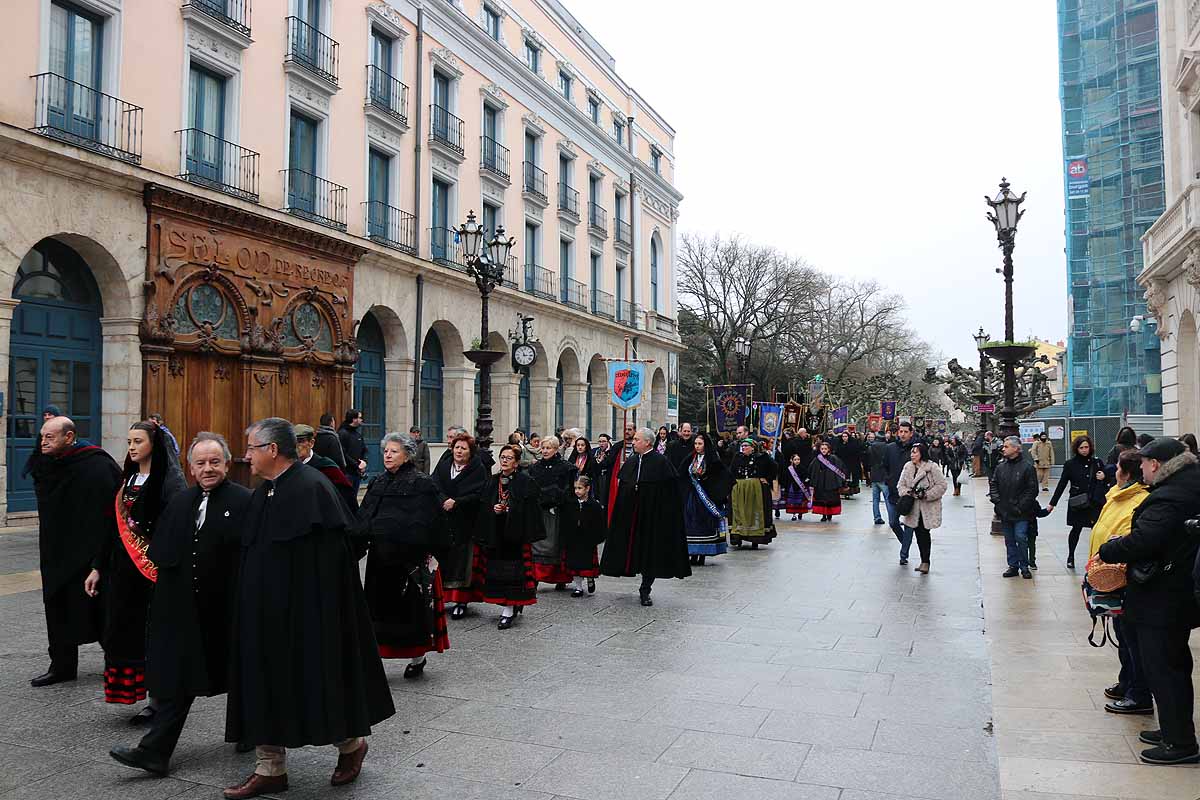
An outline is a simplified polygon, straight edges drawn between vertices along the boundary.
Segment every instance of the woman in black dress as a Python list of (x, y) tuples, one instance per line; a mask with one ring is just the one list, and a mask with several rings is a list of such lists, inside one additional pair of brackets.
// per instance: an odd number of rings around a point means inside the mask
[(542, 511), (544, 536), (533, 548), (535, 582), (555, 584), (555, 590), (564, 590), (573, 577), (565, 562), (565, 553), (558, 529), (561, 509), (571, 499), (576, 469), (561, 457), (558, 437), (546, 436), (540, 442), (541, 459), (527, 468), (526, 472), (538, 485), (540, 490), (539, 499)]
[(1067, 523), (1071, 526), (1068, 538), (1069, 553), (1066, 565), (1068, 569), (1075, 569), (1074, 554), (1082, 529), (1093, 527), (1105, 502), (1108, 485), (1104, 463), (1094, 455), (1094, 447), (1091, 438), (1085, 435), (1076, 438), (1072, 444), (1073, 457), (1064, 463), (1062, 474), (1048, 507), (1048, 511), (1053, 511), (1067, 487), (1070, 485), (1067, 515)]
[[(145, 674), (147, 611), (158, 569), (146, 554), (159, 518), (172, 496), (187, 488), (182, 472), (162, 431), (156, 423), (147, 420), (136, 423), (129, 429), (122, 487), (114, 499), (114, 508), (117, 519), (117, 538), (106, 541), (85, 582), (85, 590), (90, 596), (103, 595), (105, 612), (101, 641), (105, 654), (105, 702), (130, 705), (146, 698)], [(130, 721), (135, 725), (147, 723), (157, 711), (153, 700)]]
[(732, 474), (719, 457), (712, 437), (704, 432), (693, 437), (692, 452), (680, 465), (679, 476), (682, 486), (685, 532), (687, 536), (689, 557), (692, 564), (703, 565), (707, 557), (727, 553), (727, 533), (726, 510), (734, 481)]
[(811, 462), (807, 482), (813, 492), (812, 511), (821, 515), (821, 522), (830, 521), (835, 516), (841, 514), (841, 491), (848, 483), (848, 471), (844, 462), (837, 456), (832, 454), (832, 449), (828, 442), (821, 442), (817, 457)]
[(483, 495), (475, 536), (484, 548), (485, 566), (483, 593), (484, 601), (502, 606), (503, 610), (498, 628), (505, 631), (512, 626), (515, 616), (524, 606), (536, 604), (536, 586), (531, 545), (545, 538), (543, 527), (538, 485), (527, 473), (516, 470), (521, 456), (516, 445), (504, 445), (498, 455), (500, 472), (490, 478)]
[(466, 613), (469, 602), (483, 602), (483, 580), (484, 568), (482, 547), (474, 539), (474, 529), (477, 521), (481, 497), (488, 478), (488, 472), (477, 456), (475, 440), (469, 434), (460, 433), (451, 442), (451, 458), (440, 462), (434, 471), (433, 480), (442, 498), (441, 507), (445, 513), (448, 545), (440, 568), (445, 601), (455, 604), (450, 612), (451, 619), (461, 619)]
[(762, 451), (758, 443), (752, 439), (746, 439), (741, 442), (741, 452), (734, 456), (729, 468), (735, 483), (731, 499), (732, 515), (730, 542), (735, 548), (740, 548), (743, 540), (750, 541), (752, 549), (757, 549), (760, 544), (767, 544), (777, 535), (773, 520), (772, 484), (777, 474), (776, 463), (770, 455)]

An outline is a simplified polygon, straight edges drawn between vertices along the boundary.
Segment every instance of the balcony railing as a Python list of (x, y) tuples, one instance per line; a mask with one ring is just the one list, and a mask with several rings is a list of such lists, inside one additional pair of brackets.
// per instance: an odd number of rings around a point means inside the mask
[(480, 161), (481, 169), (496, 175), (508, 181), (510, 177), (509, 166), (510, 151), (488, 136), (481, 136), (481, 152)]
[(285, 63), (295, 63), (335, 85), (338, 83), (339, 54), (339, 44), (296, 16), (287, 17), (288, 33)]
[(211, 188), (251, 202), (257, 202), (259, 198), (259, 154), (255, 152), (231, 143), (199, 129), (192, 128), (177, 131), (179, 137), (181, 172), (178, 177), (193, 183)]
[(614, 319), (614, 299), (613, 295), (597, 289), (591, 289), (591, 306), (590, 310), (592, 314), (610, 319)]
[(138, 164), (141, 160), (143, 109), (54, 73), (35, 74), (35, 122), (33, 132), (85, 148), (123, 161)]
[(620, 301), (617, 305), (617, 322), (632, 328), (636, 328), (636, 312), (634, 303), (630, 301)]
[(536, 195), (544, 200), (548, 200), (547, 191), (547, 173), (529, 161), (523, 161), (523, 191)]
[(347, 207), (347, 189), (303, 170), (295, 169), (281, 170), (284, 177), (287, 204), (283, 210), (296, 216), (343, 231), (346, 231)]
[(430, 251), (431, 261), (464, 272), (468, 269), (458, 234), (454, 229), (439, 227), (434, 227), (429, 230)]
[(464, 140), (464, 124), (463, 120), (452, 114), (446, 108), (433, 103), (430, 107), (430, 135), (431, 141), (443, 144), (461, 155), (465, 155)]
[(416, 219), (413, 215), (379, 201), (368, 201), (363, 203), (366, 229), (369, 238), (385, 246), (414, 254), (416, 253)]
[(182, 4), (182, 8), (191, 8), (206, 14), (247, 37), (251, 34), (250, 22), (251, 6), (251, 0), (187, 0)]
[(588, 217), (589, 227), (607, 233), (607, 213), (605, 209), (593, 202), (589, 202), (588, 207)]
[(518, 289), (523, 281), (523, 275), (519, 273), (519, 266), (517, 256), (510, 255), (504, 271), (503, 286), (514, 289)]
[(587, 287), (581, 282), (570, 278), (566, 278), (561, 289), (560, 301), (571, 307), (581, 310), (586, 310)]
[(614, 234), (617, 242), (627, 245), (632, 245), (632, 230), (630, 224), (617, 217), (614, 222)]
[(367, 65), (367, 90), (366, 100), (368, 104), (396, 118), (405, 126), (408, 122), (407, 113), (408, 87), (385, 71), (373, 65)]
[(579, 213), (579, 192), (568, 185), (560, 182), (558, 185), (558, 210), (565, 211), (578, 217)]
[(531, 263), (525, 263), (524, 290), (529, 293), (550, 300), (556, 299), (558, 294), (556, 288), (556, 275), (550, 270)]

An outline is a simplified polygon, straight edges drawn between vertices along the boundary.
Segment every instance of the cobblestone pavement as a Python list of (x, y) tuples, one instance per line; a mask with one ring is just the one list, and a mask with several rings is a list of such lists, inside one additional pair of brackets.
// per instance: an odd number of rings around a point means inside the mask
[[(834, 523), (784, 523), (774, 544), (713, 559), (686, 581), (659, 581), (651, 609), (639, 607), (634, 580), (600, 579), (597, 594), (576, 600), (547, 586), (512, 631), (496, 631), (497, 608), (479, 606), (463, 621), (451, 621), (451, 651), (433, 656), (422, 680), (404, 681), (402, 663), (387, 663), (399, 714), (376, 728), (362, 776), (354, 786), (332, 791), (327, 782), (335, 760), (329, 748), (309, 748), (290, 755), (288, 800), (317, 796), (458, 800), (712, 800), (736, 797), (769, 800), (999, 799), (1003, 774), (1006, 800), (1059, 800), (1098, 780), (1077, 760), (1061, 770), (1054, 758), (1094, 759), (1102, 750), (1110, 797), (1185, 797), (1144, 788), (1162, 785), (1162, 771), (1141, 777), (1123, 720), (1106, 719), (1095, 703), (1116, 654), (1094, 655), (1078, 642), (1086, 627), (1066, 577), (1055, 576), (1047, 554), (1037, 581), (991, 585), (997, 541), (977, 530), (970, 491), (946, 499), (945, 528), (935, 532), (931, 575), (919, 575), (898, 564), (896, 541), (886, 526), (873, 526), (867, 495), (846, 502), (846, 514)], [(253, 759), (222, 743), (224, 698), (198, 702), (176, 754), (171, 777), (159, 780), (118, 766), (106, 756), (113, 743), (135, 743), (138, 734), (124, 723), (130, 709), (104, 705), (101, 698), (102, 655), (96, 646), (84, 648), (79, 682), (34, 691), (27, 680), (45, 667), (41, 598), (26, 575), (0, 585), (0, 798), (209, 798), (250, 771)], [(0, 534), (0, 571), (15, 576), (36, 570), (36, 541), (32, 531)], [(1003, 631), (985, 631), (984, 588), (1007, 624)], [(1200, 796), (1200, 772), (1170, 769), (1176, 789), (1191, 781)], [(998, 697), (997, 728), (1011, 736), (993, 737), (993, 691)], [(988, 575), (980, 584), (980, 546)]]

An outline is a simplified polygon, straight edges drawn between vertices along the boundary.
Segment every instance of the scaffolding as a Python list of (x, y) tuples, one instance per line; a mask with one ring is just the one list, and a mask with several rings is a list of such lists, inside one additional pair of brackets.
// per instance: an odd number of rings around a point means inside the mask
[(1072, 415), (1161, 414), (1158, 338), (1147, 331), (1135, 334), (1128, 329), (1132, 317), (1146, 313), (1142, 290), (1134, 280), (1142, 268), (1141, 236), (1165, 209), (1157, 13), (1155, 0), (1057, 0), (1064, 164), (1085, 163), (1086, 187), (1064, 173), (1069, 328), (1067, 357), (1068, 403)]

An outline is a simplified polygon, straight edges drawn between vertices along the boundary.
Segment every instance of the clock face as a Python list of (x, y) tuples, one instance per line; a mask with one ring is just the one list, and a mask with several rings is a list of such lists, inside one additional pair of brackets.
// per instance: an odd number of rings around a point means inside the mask
[(516, 347), (514, 353), (514, 359), (519, 366), (528, 366), (532, 364), (536, 358), (536, 351), (531, 345), (525, 344), (521, 344)]

